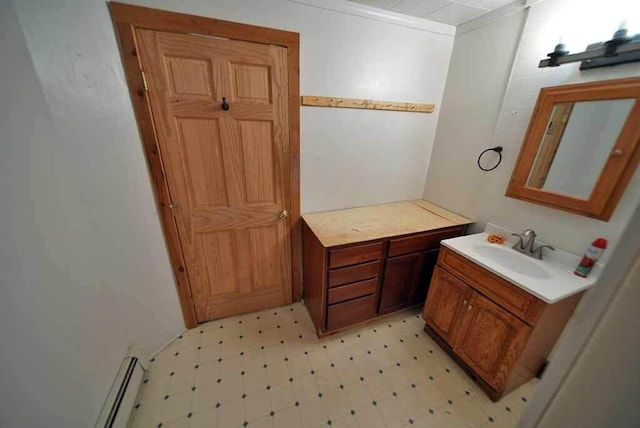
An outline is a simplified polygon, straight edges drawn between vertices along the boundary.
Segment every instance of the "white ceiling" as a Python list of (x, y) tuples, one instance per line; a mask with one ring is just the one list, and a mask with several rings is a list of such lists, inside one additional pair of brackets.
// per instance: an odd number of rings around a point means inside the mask
[(459, 25), (486, 13), (499, 8), (513, 1), (514, 0), (457, 0), (453, 1), (447, 0), (348, 0), (354, 2), (403, 14), (435, 21), (452, 25)]

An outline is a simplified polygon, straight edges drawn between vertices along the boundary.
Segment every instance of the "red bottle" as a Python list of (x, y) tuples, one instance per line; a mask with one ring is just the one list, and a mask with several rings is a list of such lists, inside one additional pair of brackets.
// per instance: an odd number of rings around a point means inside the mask
[(599, 258), (607, 246), (607, 240), (603, 238), (599, 238), (594, 241), (590, 247), (583, 256), (583, 257), (576, 269), (574, 274), (581, 277), (586, 278), (589, 274)]

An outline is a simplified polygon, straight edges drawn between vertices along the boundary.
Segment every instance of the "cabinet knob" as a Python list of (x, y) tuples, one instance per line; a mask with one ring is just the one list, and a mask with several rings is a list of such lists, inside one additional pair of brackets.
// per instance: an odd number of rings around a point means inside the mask
[(472, 310), (473, 306), (471, 305), (470, 304), (467, 308), (468, 310)]
[(468, 300), (463, 300), (463, 305), (466, 306), (468, 305)]

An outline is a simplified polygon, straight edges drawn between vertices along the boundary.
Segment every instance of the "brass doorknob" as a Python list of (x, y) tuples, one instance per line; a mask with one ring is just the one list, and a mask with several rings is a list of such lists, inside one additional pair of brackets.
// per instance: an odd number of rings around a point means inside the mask
[(284, 210), (280, 211), (278, 215), (279, 219), (284, 220), (288, 219), (289, 215), (289, 213), (286, 209), (282, 209)]

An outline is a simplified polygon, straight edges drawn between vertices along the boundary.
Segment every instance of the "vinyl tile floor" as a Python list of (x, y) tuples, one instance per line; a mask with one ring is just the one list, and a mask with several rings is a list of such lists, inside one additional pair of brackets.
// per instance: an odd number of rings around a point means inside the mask
[(143, 380), (129, 424), (130, 428), (157, 427), (199, 427), (220, 428), (243, 427), (305, 428), (318, 426), (382, 428), (409, 427), (515, 427), (536, 387), (537, 379), (529, 382), (496, 403), (491, 402), (475, 384), (423, 331), (424, 322), (418, 310), (409, 310), (318, 340), (304, 304), (297, 303), (287, 306), (210, 322), (187, 331), (153, 358)]

